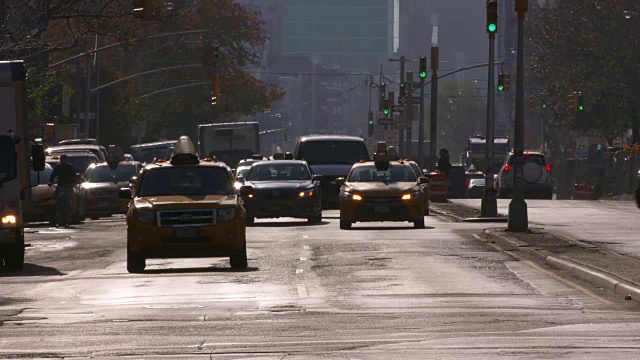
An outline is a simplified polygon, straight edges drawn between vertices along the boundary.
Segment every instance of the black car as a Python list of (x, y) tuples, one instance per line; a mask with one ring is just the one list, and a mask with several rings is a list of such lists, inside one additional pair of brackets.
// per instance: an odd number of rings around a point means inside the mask
[(256, 218), (278, 218), (283, 217), (306, 218), (309, 223), (320, 223), (322, 219), (322, 209), (319, 176), (312, 176), (306, 161), (288, 160), (279, 161), (265, 161), (254, 163), (246, 176), (240, 190), (247, 213), (247, 224), (252, 225)]

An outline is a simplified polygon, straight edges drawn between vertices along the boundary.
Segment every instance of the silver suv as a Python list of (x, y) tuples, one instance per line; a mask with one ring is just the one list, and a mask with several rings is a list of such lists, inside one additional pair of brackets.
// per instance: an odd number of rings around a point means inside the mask
[[(523, 176), (525, 183), (525, 198), (532, 198), (552, 199), (553, 193), (551, 174), (551, 165), (547, 163), (544, 155), (537, 152), (525, 152), (525, 163), (523, 169)], [(511, 197), (513, 190), (513, 175), (514, 171), (513, 164), (513, 153), (511, 152), (507, 157), (497, 176), (494, 186), (498, 192), (498, 196), (502, 198)]]

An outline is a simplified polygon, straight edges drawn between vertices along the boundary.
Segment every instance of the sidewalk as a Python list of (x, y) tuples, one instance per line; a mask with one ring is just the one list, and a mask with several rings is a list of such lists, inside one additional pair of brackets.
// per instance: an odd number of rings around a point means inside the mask
[[(485, 240), (498, 243), (505, 251), (522, 251), (560, 269), (567, 271), (578, 277), (623, 296), (631, 295), (631, 299), (640, 302), (640, 259), (633, 256), (620, 254), (597, 243), (579, 241), (558, 231), (550, 230), (539, 224), (529, 224), (529, 231), (525, 233), (517, 233), (507, 232), (507, 223), (487, 223), (484, 233)], [(458, 221), (478, 217), (480, 212), (478, 207), (456, 202), (430, 204), (433, 214), (445, 215)]]

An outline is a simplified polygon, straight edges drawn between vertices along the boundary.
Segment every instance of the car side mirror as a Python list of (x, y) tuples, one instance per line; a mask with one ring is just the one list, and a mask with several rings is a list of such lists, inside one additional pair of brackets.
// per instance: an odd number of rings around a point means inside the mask
[(130, 183), (133, 184), (137, 182), (138, 177), (136, 176), (132, 176), (129, 180)]
[(245, 186), (241, 186), (239, 190), (240, 196), (247, 196), (253, 192), (253, 187), (249, 185), (243, 185)]
[(32, 145), (31, 149), (32, 159), (32, 166), (33, 170), (37, 172), (44, 171), (45, 167), (45, 162), (46, 158), (45, 155), (44, 146), (40, 145)]
[(344, 185), (345, 181), (345, 178), (344, 177), (340, 177), (335, 180), (335, 183), (340, 186)]
[(120, 188), (118, 191), (118, 198), (125, 199), (131, 199), (132, 197), (132, 190), (129, 188)]
[(419, 177), (418, 182), (420, 184), (426, 184), (430, 183), (431, 180), (427, 177)]
[(319, 181), (323, 180), (323, 176), (321, 175), (313, 175), (312, 180), (315, 181)]

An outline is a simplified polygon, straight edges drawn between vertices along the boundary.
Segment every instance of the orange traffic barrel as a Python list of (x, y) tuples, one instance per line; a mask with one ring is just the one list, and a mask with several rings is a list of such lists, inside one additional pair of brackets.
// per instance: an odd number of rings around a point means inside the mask
[(448, 187), (446, 174), (437, 172), (430, 174), (431, 181), (430, 182), (430, 200), (433, 202), (447, 202), (447, 193)]
[(593, 198), (593, 190), (591, 186), (590, 185), (576, 184), (575, 184), (573, 200), (592, 200)]

